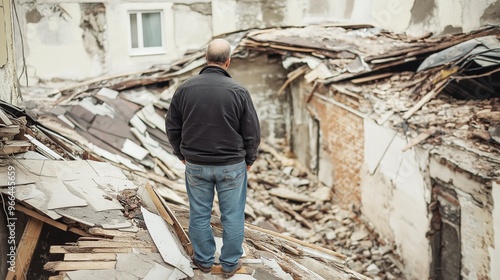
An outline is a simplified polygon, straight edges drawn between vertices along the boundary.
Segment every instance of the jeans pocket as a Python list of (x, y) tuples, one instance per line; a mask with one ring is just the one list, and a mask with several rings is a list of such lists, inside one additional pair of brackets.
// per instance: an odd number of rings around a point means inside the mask
[(202, 181), (202, 169), (200, 168), (192, 167), (188, 167), (190, 166), (186, 165), (186, 179), (189, 185), (194, 186), (200, 185)]
[(224, 184), (225, 188), (236, 188), (241, 186), (243, 182), (244, 176), (246, 172), (246, 168), (238, 168), (240, 169), (232, 170), (224, 170), (224, 176), (225, 182)]

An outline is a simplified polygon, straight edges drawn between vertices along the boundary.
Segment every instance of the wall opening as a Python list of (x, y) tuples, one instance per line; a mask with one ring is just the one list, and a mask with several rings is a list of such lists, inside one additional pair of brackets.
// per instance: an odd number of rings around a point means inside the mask
[(432, 201), (429, 208), (432, 212), (431, 227), (431, 234), (430, 234), (432, 253), (431, 274), (431, 279), (438, 280), (452, 280), (461, 279), (461, 252), (460, 229), (460, 224), (461, 214), (460, 205), (455, 191), (445, 187), (441, 182), (433, 181)]

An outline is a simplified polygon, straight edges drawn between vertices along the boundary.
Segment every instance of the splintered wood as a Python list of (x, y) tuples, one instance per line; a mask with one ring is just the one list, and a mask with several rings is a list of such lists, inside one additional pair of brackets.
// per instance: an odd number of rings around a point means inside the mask
[[(50, 254), (64, 254), (64, 261), (58, 261), (48, 262), (44, 265), (44, 269), (55, 272), (56, 271), (95, 270), (106, 269), (115, 269), (116, 262), (118, 253), (130, 253), (133, 249), (145, 252), (156, 252), (156, 246), (149, 242), (140, 240), (135, 233), (123, 232), (116, 230), (106, 230), (99, 228), (91, 228), (89, 231), (97, 235), (112, 237), (110, 238), (82, 238), (74, 244), (60, 246), (56, 245), (50, 247)], [(90, 239), (93, 241), (88, 241)]]

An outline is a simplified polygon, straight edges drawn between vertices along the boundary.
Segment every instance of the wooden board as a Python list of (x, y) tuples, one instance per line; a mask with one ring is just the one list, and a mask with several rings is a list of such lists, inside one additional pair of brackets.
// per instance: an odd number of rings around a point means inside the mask
[(172, 219), (161, 202), (158, 196), (149, 183), (145, 185), (145, 189), (146, 189), (157, 210), (160, 215), (168, 224), (173, 225), (174, 223)]
[(116, 254), (114, 253), (66, 253), (64, 257), (64, 261), (111, 261), (116, 260)]
[(16, 204), (15, 208), (16, 210), (21, 212), (32, 217), (44, 222), (55, 227), (64, 231), (67, 231), (68, 227), (68, 226), (59, 222), (57, 222), (34, 211), (27, 208), (19, 204)]
[(103, 229), (98, 227), (94, 227), (89, 229), (89, 233), (95, 235), (107, 237), (128, 237), (133, 238), (137, 235), (135, 233), (125, 232), (124, 232), (117, 230), (113, 230)]
[[(128, 253), (132, 251), (132, 248), (83, 248), (76, 246), (65, 246), (55, 245), (50, 247), (50, 251), (48, 251), (52, 254), (56, 254), (77, 253)], [(152, 251), (147, 248), (141, 248), (141, 250), (145, 250)]]
[[(216, 275), (224, 274), (223, 273), (222, 268), (223, 267), (219, 265), (215, 265), (211, 267), (213, 268), (212, 269), (211, 274)], [(238, 271), (237, 269), (236, 274), (250, 274), (246, 267), (244, 266), (242, 266)]]
[(85, 248), (149, 248), (154, 247), (154, 246), (155, 245), (140, 241), (134, 241), (126, 242), (122, 241), (118, 242), (112, 241), (77, 241), (78, 247)]
[(28, 270), (35, 249), (40, 236), (41, 231), (44, 223), (41, 221), (31, 217), (28, 221), (16, 252), (16, 261), (15, 268), (14, 272), (9, 270), (5, 279), (7, 280), (18, 279), (23, 279), (25, 274)]
[(52, 272), (57, 271), (85, 270), (93, 270), (110, 269), (114, 269), (117, 261), (104, 261), (82, 262), (77, 262), (79, 261), (71, 262), (56, 261), (54, 262), (48, 262), (44, 265), (44, 269)]

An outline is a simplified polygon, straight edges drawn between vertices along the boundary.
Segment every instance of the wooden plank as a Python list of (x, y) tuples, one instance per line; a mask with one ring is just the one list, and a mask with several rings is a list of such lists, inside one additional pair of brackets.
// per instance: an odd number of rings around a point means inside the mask
[(280, 88), (277, 93), (278, 96), (281, 96), (284, 91), (289, 84), (294, 80), (303, 74), (307, 71), (308, 67), (307, 65), (303, 65), (293, 71), (289, 73), (289, 77), (288, 78)]
[[(51, 246), (49, 252), (52, 254), (57, 254), (78, 253), (128, 253), (132, 251), (132, 248), (82, 248), (77, 246), (57, 245), (53, 245), (55, 246)], [(151, 251), (149, 248), (141, 248), (141, 250), (144, 250)]]
[(402, 148), (403, 153), (404, 152), (413, 147), (417, 145), (428, 138), (429, 137), (434, 134), (437, 130), (436, 128), (432, 128), (430, 129), (425, 131), (420, 134), (416, 137), (410, 140), (405, 147)]
[(309, 103), (311, 100), (314, 94), (319, 87), (320, 85), (321, 84), (317, 81), (316, 80), (311, 91), (308, 95), (306, 99), (306, 103)]
[(111, 261), (116, 260), (116, 254), (114, 253), (66, 253), (64, 257), (64, 261)]
[(124, 232), (116, 230), (102, 229), (103, 228), (93, 227), (95, 228), (90, 228), (89, 231), (90, 234), (102, 236), (107, 237), (128, 237), (132, 238), (136, 237), (136, 234), (134, 233), (128, 232)]
[(7, 280), (18, 279), (24, 279), (25, 274), (28, 270), (35, 249), (39, 239), (42, 228), (44, 223), (37, 219), (31, 217), (28, 221), (16, 252), (16, 257), (15, 270), (13, 271), (9, 270), (5, 279)]
[(52, 272), (59, 271), (83, 270), (93, 270), (110, 269), (114, 269), (117, 261), (107, 261), (85, 262), (81, 262), (77, 261), (73, 262), (68, 262), (56, 261), (54, 262), (48, 262), (44, 265), (44, 269)]
[(157, 210), (160, 215), (168, 224), (173, 225), (174, 223), (171, 217), (167, 211), (166, 212), (165, 208), (160, 200), (159, 196), (157, 194), (153, 189), (149, 183), (148, 182), (145, 186), (146, 189)]
[[(223, 274), (222, 268), (223, 267), (219, 265), (215, 265), (211, 267), (213, 268), (212, 269), (211, 274), (214, 275), (218, 275)], [(242, 266), (239, 270), (236, 271), (236, 274), (249, 274), (251, 273), (247, 270), (246, 266)]]
[(314, 225), (295, 211), (286, 203), (279, 200), (279, 199), (275, 197), (271, 197), (271, 199), (274, 205), (280, 210), (289, 214), (296, 220), (301, 223), (305, 226), (310, 229), (314, 229)]
[(4, 124), (8, 126), (13, 124), (9, 118), (1, 108), (0, 110), (0, 118)]
[(446, 79), (436, 84), (435, 88), (429, 92), (422, 98), (409, 110), (403, 115), (403, 119), (407, 120), (408, 119), (417, 111), (422, 107), (429, 101), (439, 94), (444, 88), (444, 85), (449, 81)]
[(263, 229), (251, 224), (245, 223), (245, 227), (273, 236), (280, 239), (286, 240), (299, 245), (318, 251), (334, 257), (339, 259), (343, 261), (347, 258), (345, 255), (335, 252), (319, 246), (305, 242), (301, 240), (281, 234), (270, 230)]
[(153, 246), (155, 245), (140, 241), (125, 242), (125, 241), (116, 242), (111, 240), (109, 241), (78, 241), (77, 243), (79, 247), (84, 248), (124, 248), (122, 247), (129, 248), (148, 248), (155, 247)]
[(353, 79), (351, 81), (352, 83), (357, 84), (371, 81), (385, 78), (393, 76), (395, 73), (390, 72), (388, 73), (384, 73), (373, 75), (371, 75), (364, 77)]
[(19, 204), (16, 204), (15, 207), (16, 210), (41, 221), (55, 227), (64, 231), (67, 231), (68, 227), (68, 226), (59, 222), (55, 221), (36, 212), (32, 210), (28, 209), (23, 206)]
[(6, 141), (5, 143), (0, 150), (1, 154), (14, 154), (19, 153), (26, 152), (30, 150), (32, 146), (29, 142), (21, 140), (13, 140), (9, 141)]

